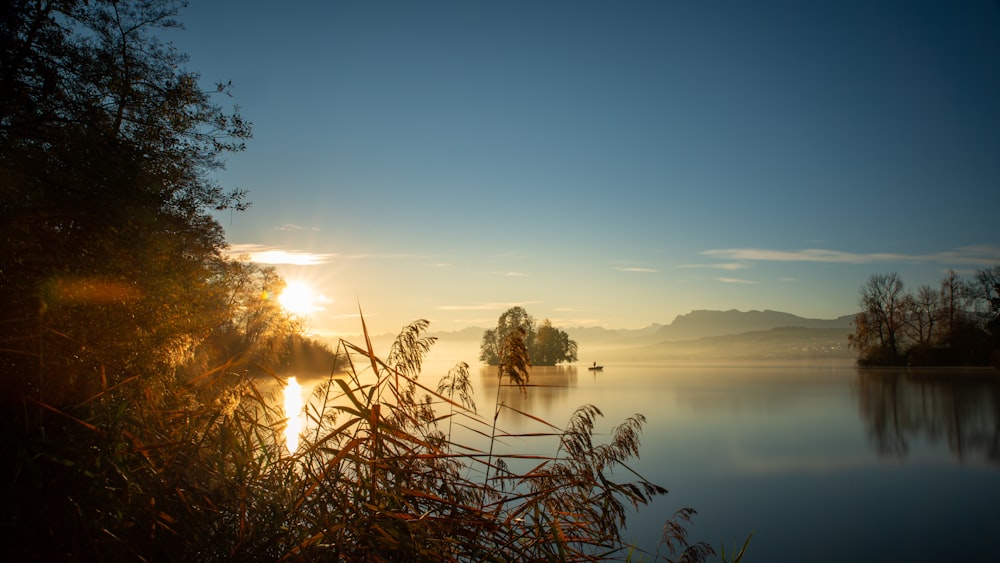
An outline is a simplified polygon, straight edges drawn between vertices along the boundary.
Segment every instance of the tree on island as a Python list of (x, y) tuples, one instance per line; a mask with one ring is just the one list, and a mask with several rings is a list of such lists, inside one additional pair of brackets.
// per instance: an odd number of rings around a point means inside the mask
[(872, 275), (860, 290), (859, 303), (861, 310), (855, 317), (853, 334), (849, 335), (849, 345), (858, 352), (858, 363), (868, 365), (1000, 365), (1000, 265), (978, 271), (972, 279), (966, 281), (952, 271), (941, 281), (938, 291), (927, 285), (917, 288), (916, 292), (908, 292), (897, 273)]
[(509, 309), (499, 317), (496, 329), (489, 329), (484, 332), (481, 345), (480, 360), (490, 365), (500, 365), (502, 344), (513, 335), (523, 333), (524, 345), (527, 351), (530, 364), (536, 366), (554, 366), (562, 362), (573, 362), (577, 360), (577, 343), (570, 339), (567, 333), (553, 326), (549, 319), (544, 319), (539, 327), (536, 322), (522, 307), (517, 306)]

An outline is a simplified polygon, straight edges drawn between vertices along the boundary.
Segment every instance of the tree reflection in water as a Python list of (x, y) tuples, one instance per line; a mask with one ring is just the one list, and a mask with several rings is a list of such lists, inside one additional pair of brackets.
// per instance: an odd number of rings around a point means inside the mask
[(904, 459), (921, 440), (934, 445), (945, 439), (951, 453), (961, 462), (980, 455), (990, 463), (1000, 463), (1000, 378), (996, 371), (973, 370), (891, 369), (859, 369), (856, 383), (860, 413), (871, 440), (880, 454)]
[[(506, 407), (512, 407), (520, 411), (537, 415), (544, 413), (551, 415), (559, 413), (556, 419), (546, 421), (558, 425), (563, 424), (569, 413), (562, 413), (553, 406), (558, 405), (568, 408), (567, 397), (571, 389), (577, 386), (577, 366), (544, 366), (531, 368), (526, 392), (522, 393), (520, 389), (505, 379), (499, 394), (500, 403)], [(483, 396), (490, 397), (496, 396), (498, 383), (496, 366), (481, 366), (480, 373)], [(525, 417), (506, 408), (501, 408), (499, 419), (504, 426), (511, 430), (522, 431), (531, 424)], [(580, 405), (573, 404), (573, 409)]]

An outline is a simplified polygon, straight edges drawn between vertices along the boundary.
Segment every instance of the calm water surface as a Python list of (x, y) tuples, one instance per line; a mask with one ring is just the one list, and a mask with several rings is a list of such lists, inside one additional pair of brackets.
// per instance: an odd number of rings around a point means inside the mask
[[(499, 387), (499, 429), (511, 435), (550, 432), (550, 428), (513, 410), (524, 411), (562, 428), (580, 405), (593, 404), (603, 411), (594, 442), (603, 443), (615, 426), (636, 412), (646, 417), (640, 457), (631, 467), (671, 491), (630, 518), (628, 537), (639, 547), (655, 553), (665, 519), (684, 506), (698, 511), (688, 539), (731, 548), (754, 532), (746, 561), (884, 562), (995, 561), (1000, 538), (1000, 378), (991, 371), (860, 370), (848, 363), (799, 365), (606, 365), (603, 372), (589, 372), (586, 367), (534, 368), (526, 394), (507, 386)], [(498, 394), (495, 368), (471, 367), (479, 416), (488, 421)], [(496, 454), (553, 454), (558, 441), (552, 437), (504, 438), (496, 445)], [(426, 362), (420, 382), (433, 389), (454, 361)], [(453, 441), (486, 451), (490, 446), (483, 436), (454, 425)], [(532, 462), (507, 459), (512, 469), (526, 470)], [(303, 398), (315, 382), (303, 381)]]
[[(534, 368), (526, 396), (511, 388), (500, 388), (500, 401), (562, 427), (580, 404), (595, 404), (605, 413), (597, 442), (626, 417), (639, 412), (647, 418), (640, 458), (633, 467), (652, 481), (672, 491), (632, 518), (628, 534), (642, 548), (655, 552), (664, 519), (680, 507), (689, 506), (699, 511), (688, 538), (731, 547), (754, 531), (747, 561), (995, 561), (1000, 535), (1000, 381), (988, 372), (862, 371), (849, 364), (740, 366), (608, 365), (599, 373), (577, 368)], [(477, 405), (482, 416), (491, 414), (497, 388), (493, 369), (473, 367)], [(498, 421), (511, 434), (546, 430), (538, 423), (505, 408)], [(549, 453), (554, 442), (536, 439), (507, 439), (499, 451)], [(432, 386), (450, 365), (427, 365), (421, 381)], [(478, 438), (455, 429), (455, 440), (475, 444)]]

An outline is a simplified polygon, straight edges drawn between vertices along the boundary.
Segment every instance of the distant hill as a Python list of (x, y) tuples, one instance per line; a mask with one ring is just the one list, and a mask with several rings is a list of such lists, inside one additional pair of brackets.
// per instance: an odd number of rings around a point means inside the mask
[(428, 333), (429, 336), (433, 336), (442, 339), (446, 339), (450, 341), (481, 341), (483, 335), (486, 329), (485, 328), (472, 326), (456, 331), (436, 331), (432, 325), (431, 329)]
[(810, 319), (787, 313), (769, 310), (759, 311), (755, 310), (739, 311), (734, 309), (726, 311), (696, 310), (684, 315), (677, 316), (672, 323), (661, 328), (655, 335), (658, 341), (678, 341), (698, 339), (708, 337), (740, 334), (752, 331), (764, 331), (777, 328), (792, 327), (823, 329), (850, 329), (853, 315), (842, 316), (835, 319)]
[(832, 319), (813, 319), (776, 311), (729, 311), (695, 310), (690, 313), (678, 316), (668, 325), (662, 325), (654, 330), (613, 331), (602, 329), (567, 329), (569, 336), (578, 342), (580, 362), (619, 360), (617, 361), (639, 361), (731, 359), (766, 359), (849, 358), (854, 356), (847, 348), (847, 335), (852, 332), (852, 314)]
[[(777, 311), (695, 310), (687, 314), (679, 315), (668, 325), (656, 323), (639, 329), (609, 329), (601, 327), (567, 327), (563, 329), (578, 344), (580, 364), (588, 364), (594, 361), (632, 361), (752, 359), (768, 359), (853, 358), (853, 353), (847, 349), (847, 335), (852, 332), (853, 314), (830, 319), (813, 319)], [(471, 363), (477, 362), (479, 346), (485, 327), (468, 327), (459, 331), (430, 331), (430, 335), (438, 338), (435, 356), (457, 356)], [(377, 349), (387, 349), (395, 335), (386, 334), (372, 337)]]
[(768, 360), (819, 359), (852, 359), (855, 353), (847, 348), (848, 329), (836, 328), (783, 327), (721, 336), (712, 336), (690, 341), (665, 341), (658, 344), (632, 350), (633, 357), (640, 361), (669, 360), (703, 361), (710, 360)]
[(626, 342), (644, 338), (653, 338), (665, 325), (658, 323), (654, 323), (646, 327), (638, 329), (608, 329), (601, 327), (570, 327), (564, 329), (572, 340), (582, 341)]

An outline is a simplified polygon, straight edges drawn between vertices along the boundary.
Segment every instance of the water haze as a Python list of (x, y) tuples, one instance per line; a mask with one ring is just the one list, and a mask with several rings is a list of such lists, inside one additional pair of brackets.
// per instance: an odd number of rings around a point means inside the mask
[[(847, 360), (802, 362), (678, 363), (608, 363), (600, 373), (586, 369), (590, 362), (568, 367), (533, 368), (527, 392), (501, 386), (499, 430), (511, 434), (541, 433), (553, 430), (516, 412), (523, 411), (563, 428), (576, 408), (592, 403), (605, 414), (596, 427), (595, 443), (604, 443), (615, 426), (635, 413), (646, 417), (640, 457), (631, 467), (647, 478), (671, 491), (631, 517), (627, 537), (642, 549), (655, 553), (664, 521), (682, 506), (698, 510), (688, 539), (730, 549), (754, 532), (747, 561), (993, 561), (995, 539), (1000, 533), (1000, 417), (1000, 377), (990, 370), (861, 370)], [(457, 361), (470, 362), (479, 416), (489, 420), (498, 394), (495, 368), (476, 364), (469, 351), (452, 348), (430, 353), (419, 381), (432, 389)], [(554, 438), (502, 438), (495, 453), (552, 454), (557, 443)], [(488, 439), (455, 425), (452, 440), (472, 448), (489, 449)], [(628, 480), (631, 476), (620, 470), (616, 479)]]

